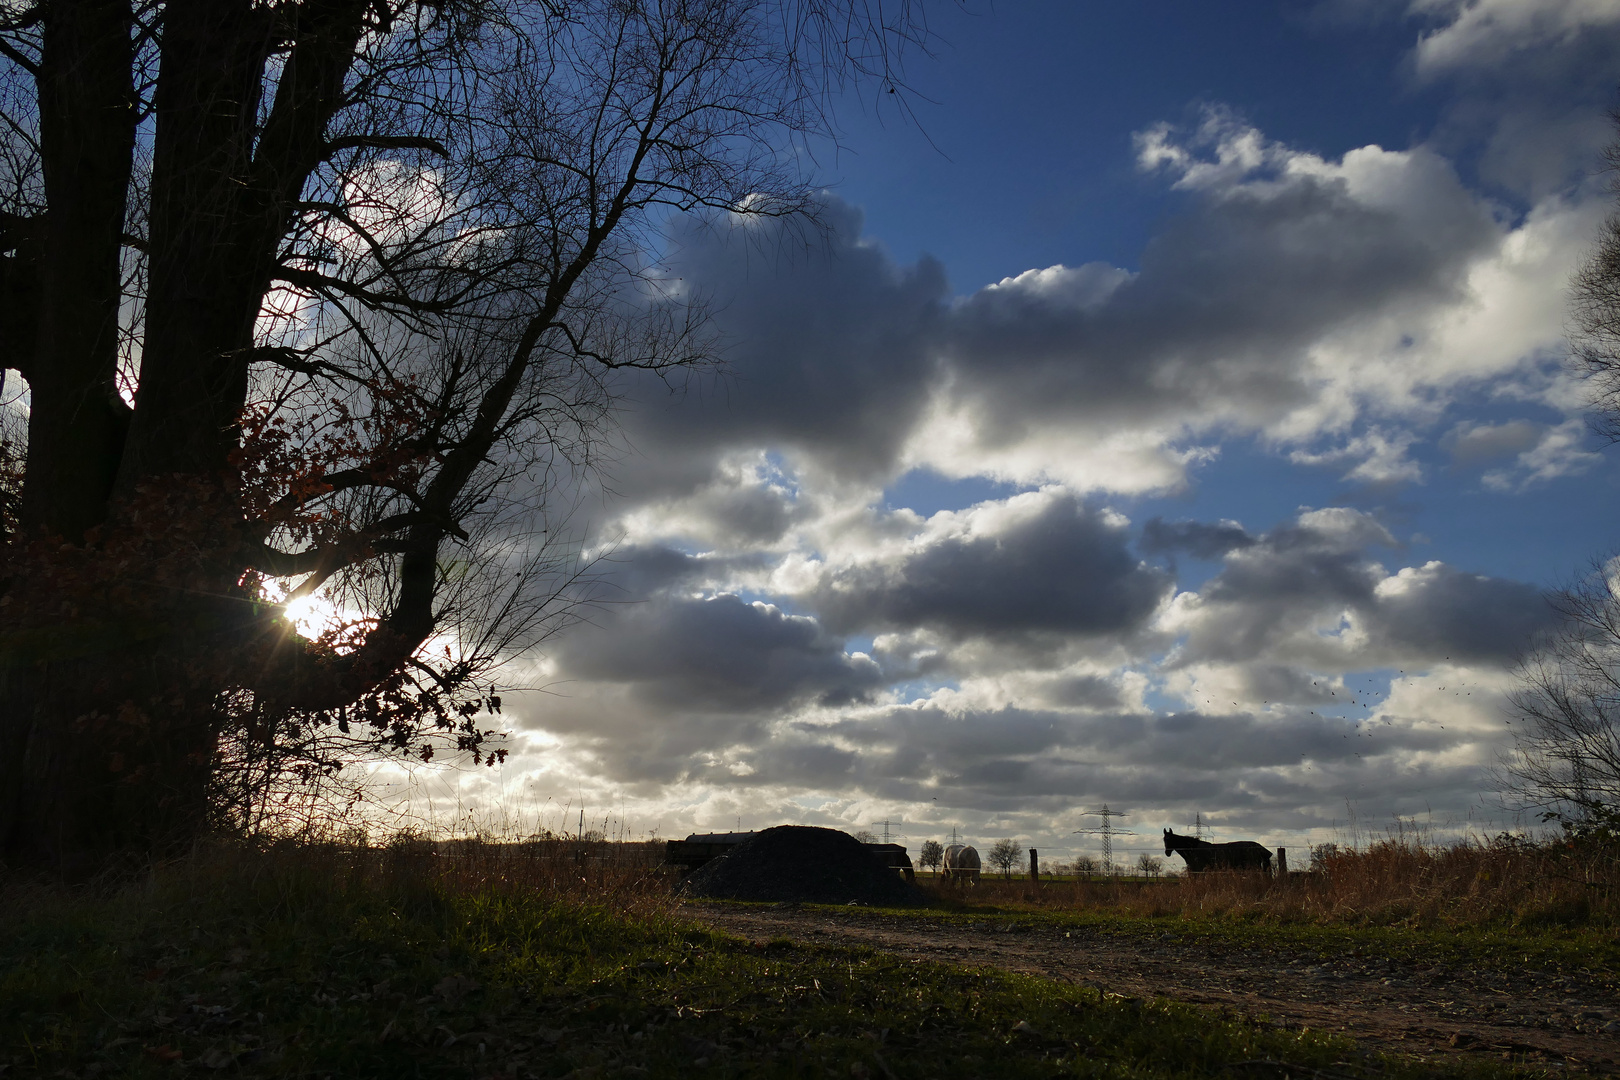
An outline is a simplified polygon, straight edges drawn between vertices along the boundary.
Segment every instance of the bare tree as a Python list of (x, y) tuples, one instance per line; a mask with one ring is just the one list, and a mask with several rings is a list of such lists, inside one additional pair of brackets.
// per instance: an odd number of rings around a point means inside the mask
[[(1571, 310), (1574, 326), (1572, 341), (1574, 359), (1589, 375), (1590, 401), (1596, 412), (1595, 427), (1610, 440), (1620, 441), (1620, 210), (1610, 215), (1600, 227), (1592, 251), (1574, 275), (1571, 285)], [(1611, 177), (1610, 190), (1620, 197), (1620, 140), (1609, 145), (1604, 155)], [(1610, 115), (1620, 129), (1620, 109)]]
[(1574, 832), (1620, 831), (1620, 577), (1620, 560), (1611, 559), (1595, 567), (1583, 580), (1554, 599), (1563, 622), (1522, 665), (1520, 687), (1511, 698), (1515, 710), (1514, 749), (1497, 770), (1499, 785), (1519, 809), (1537, 812), (1547, 821), (1557, 820)]
[[(1520, 667), (1520, 689), (1515, 694), (1514, 748), (1496, 770), (1495, 779), (1516, 809), (1532, 811), (1575, 832), (1620, 830), (1620, 590), (1616, 577), (1620, 564), (1611, 558), (1594, 568), (1581, 582), (1553, 598), (1563, 623)], [(1620, 441), (1620, 214), (1617, 210), (1601, 224), (1592, 251), (1571, 279), (1572, 357), (1587, 373), (1595, 429), (1613, 441)], [(1605, 149), (1611, 191), (1620, 197), (1620, 140)], [(1620, 129), (1619, 109), (1610, 116)]]
[(942, 864), (944, 851), (943, 845), (934, 840), (927, 840), (922, 843), (919, 852), (918, 865), (924, 868), (931, 869), (937, 872)]
[(1158, 876), (1163, 870), (1163, 860), (1148, 853), (1142, 853), (1136, 863), (1136, 868), (1139, 873), (1145, 876)]
[[(68, 863), (122, 848), (182, 844), (213, 816), (241, 826), (275, 777), (326, 777), (360, 752), (432, 757), (445, 749), (488, 763), (500, 702), (486, 676), (504, 658), (545, 638), (588, 596), (568, 518), (570, 481), (593, 466), (623, 370), (676, 373), (713, 360), (701, 309), (657, 265), (659, 221), (673, 213), (708, 215), (718, 226), (755, 217), (813, 217), (816, 205), (802, 140), (829, 134), (828, 95), (866, 76), (892, 90), (896, 51), (922, 33), (908, 0), (13, 0), (0, 6), (0, 333), (28, 392), (26, 447), (0, 439), (0, 858)], [(294, 630), (286, 604), (317, 596), (333, 604), (332, 624), (308, 637)]]
[(1014, 867), (1020, 864), (1024, 853), (1023, 847), (1013, 838), (1005, 838), (996, 841), (989, 850), (988, 857), (990, 864), (1000, 870), (1004, 877), (1010, 877)]

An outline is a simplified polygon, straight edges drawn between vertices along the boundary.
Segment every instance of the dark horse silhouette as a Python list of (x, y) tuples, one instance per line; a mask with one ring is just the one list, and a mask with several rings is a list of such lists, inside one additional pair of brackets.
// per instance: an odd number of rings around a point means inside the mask
[(1216, 869), (1263, 869), (1269, 873), (1271, 868), (1272, 852), (1257, 842), (1245, 841), (1217, 844), (1194, 837), (1177, 834), (1169, 829), (1164, 829), (1165, 857), (1180, 853), (1185, 861), (1190, 873)]

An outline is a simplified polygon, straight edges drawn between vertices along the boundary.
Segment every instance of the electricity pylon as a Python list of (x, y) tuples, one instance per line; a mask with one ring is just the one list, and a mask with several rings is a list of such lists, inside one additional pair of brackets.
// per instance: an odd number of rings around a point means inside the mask
[(893, 823), (894, 828), (891, 832), (891, 820), (886, 820), (879, 822), (873, 822), (869, 823), (873, 828), (882, 825), (882, 843), (887, 844), (891, 843), (891, 837), (896, 840), (905, 838), (905, 835), (898, 832), (898, 828), (903, 826), (903, 822)]
[(1116, 818), (1122, 818), (1129, 811), (1112, 809), (1105, 803), (1098, 809), (1082, 811), (1082, 815), (1094, 815), (1102, 818), (1100, 827), (1075, 830), (1077, 834), (1097, 835), (1101, 837), (1104, 867), (1104, 872), (1110, 874), (1114, 871), (1112, 839), (1115, 835), (1135, 835), (1133, 831), (1116, 829), (1111, 822)]

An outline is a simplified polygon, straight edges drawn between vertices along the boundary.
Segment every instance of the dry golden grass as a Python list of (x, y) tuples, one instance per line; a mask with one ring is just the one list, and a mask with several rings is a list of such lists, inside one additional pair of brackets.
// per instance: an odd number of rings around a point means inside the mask
[(461, 895), (493, 888), (533, 890), (554, 897), (622, 903), (667, 898), (679, 874), (663, 865), (664, 844), (657, 842), (576, 841), (557, 836), (508, 843), (478, 839), (425, 840), (402, 834), (381, 848), (366, 848), (356, 856), (375, 864), (377, 870), (390, 876), (436, 882)]
[(1620, 929), (1620, 846), (1592, 841), (1532, 843), (1515, 839), (1437, 843), (1409, 835), (1396, 835), (1359, 850), (1340, 850), (1323, 858), (1316, 873), (1295, 873), (1280, 881), (1256, 872), (1216, 872), (1163, 879), (1122, 878), (1034, 883), (986, 876), (978, 887), (964, 890), (941, 884), (926, 885), (945, 902), (1055, 910), (1089, 909), (1138, 916), (1233, 916), (1292, 922), (1422, 926), (1513, 926), (1527, 929), (1569, 927)]
[(69, 891), (52, 879), (20, 874), (0, 876), (0, 908), (19, 912), (54, 906), (69, 894), (120, 896), (134, 903), (194, 897), (241, 889), (244, 881), (288, 904), (308, 890), (382, 894), (436, 894), (455, 897), (519, 894), (541, 901), (562, 901), (602, 908), (627, 916), (648, 916), (671, 911), (678, 872), (662, 865), (662, 843), (575, 841), (556, 836), (513, 843), (475, 838), (436, 840), (405, 830), (379, 845), (302, 835), (259, 843), (231, 841), (201, 844), (189, 854), (160, 865), (121, 868)]
[[(1528, 930), (1565, 928), (1620, 929), (1620, 845), (1591, 841), (1534, 843), (1515, 838), (1437, 842), (1408, 829), (1359, 849), (1342, 848), (1321, 858), (1318, 870), (1277, 880), (1255, 872), (1217, 872), (1160, 879), (1126, 878), (1032, 882), (986, 874), (980, 885), (966, 891), (921, 879), (943, 903), (1055, 910), (1089, 910), (1144, 917), (1232, 917), (1280, 922), (1428, 927), (1511, 926)], [(554, 836), (515, 843), (480, 839), (430, 840), (406, 832), (380, 846), (326, 845), (334, 869), (379, 884), (437, 884), (460, 896), (491, 889), (516, 889), (643, 912), (669, 908), (679, 873), (661, 865), (663, 844), (578, 841)], [(299, 844), (299, 860), (310, 858), (309, 845)]]
[[(920, 874), (919, 882), (944, 908), (965, 911), (982, 908), (1088, 912), (1136, 917), (1229, 918), (1285, 923), (1427, 927), (1513, 927), (1529, 931), (1575, 929), (1620, 932), (1620, 845), (1586, 841), (1577, 845), (1516, 840), (1435, 842), (1403, 832), (1358, 850), (1344, 848), (1321, 859), (1318, 870), (1277, 880), (1254, 872), (1218, 872), (1157, 879), (1136, 877), (1026, 880), (986, 874), (978, 886), (962, 889)], [(286, 863), (286, 882), (314, 876), (344, 888), (391, 891), (440, 891), (452, 897), (507, 892), (593, 905), (630, 915), (672, 912), (679, 871), (662, 865), (662, 843), (578, 841), (555, 835), (520, 841), (481, 838), (433, 839), (406, 830), (379, 844), (298, 837), (260, 845), (226, 844), (198, 852), (161, 876), (192, 891), (207, 892), (212, 879), (239, 881), (247, 865), (258, 878), (282, 878), (276, 868)], [(57, 894), (55, 887), (13, 879), (0, 884), (0, 899), (20, 911)]]

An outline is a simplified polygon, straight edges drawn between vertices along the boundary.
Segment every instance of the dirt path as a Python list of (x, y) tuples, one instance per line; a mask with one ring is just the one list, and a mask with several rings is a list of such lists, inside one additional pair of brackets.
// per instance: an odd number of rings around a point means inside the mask
[(825, 912), (794, 907), (754, 908), (688, 903), (683, 909), (699, 921), (758, 942), (780, 937), (815, 943), (864, 944), (904, 957), (976, 967), (991, 967), (1070, 982), (1125, 996), (1158, 996), (1267, 1016), (1280, 1025), (1341, 1032), (1372, 1048), (1417, 1055), (1484, 1054), (1613, 1074), (1620, 1055), (1620, 1001), (1604, 986), (1546, 972), (1504, 973), (1442, 966), (1414, 966), (1380, 956), (1350, 954), (1326, 963), (1272, 949), (1226, 946), (1173, 935), (1128, 936), (1087, 928), (1068, 931), (1019, 923), (1015, 917), (948, 926), (932, 919)]

